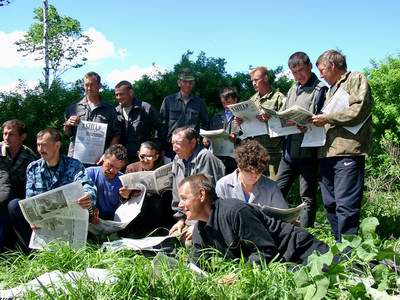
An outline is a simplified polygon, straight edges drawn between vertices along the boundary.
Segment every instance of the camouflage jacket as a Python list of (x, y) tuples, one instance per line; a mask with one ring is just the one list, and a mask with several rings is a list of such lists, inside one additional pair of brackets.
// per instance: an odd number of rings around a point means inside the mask
[[(364, 155), (369, 153), (372, 142), (372, 121), (371, 112), (373, 101), (370, 87), (366, 78), (362, 73), (356, 72), (346, 72), (335, 85), (331, 87), (327, 94), (325, 104), (328, 105), (334, 94), (341, 88), (345, 90), (349, 95), (349, 107), (345, 110), (334, 112), (327, 114), (328, 122), (325, 126), (326, 132), (326, 145), (320, 148), (319, 157), (347, 156)], [(364, 123), (355, 135), (343, 126), (354, 126)]]

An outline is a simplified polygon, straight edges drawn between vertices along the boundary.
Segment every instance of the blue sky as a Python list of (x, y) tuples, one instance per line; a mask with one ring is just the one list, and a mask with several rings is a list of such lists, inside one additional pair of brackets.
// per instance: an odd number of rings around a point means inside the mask
[[(347, 57), (349, 69), (360, 70), (370, 66), (370, 59), (382, 60), (388, 55), (398, 55), (400, 51), (400, 16), (400, 1), (392, 0), (370, 1), (372, 0), (302, 1), (293, 2), (288, 0), (272, 1), (263, 0), (243, 1), (210, 0), (196, 1), (158, 0), (138, 1), (134, 0), (102, 1), (49, 0), (58, 10), (59, 14), (69, 16), (79, 20), (84, 31), (88, 32), (95, 41), (90, 50), (89, 62), (82, 68), (66, 72), (62, 78), (68, 82), (81, 78), (84, 73), (93, 70), (98, 72), (110, 86), (121, 80), (134, 80), (144, 73), (152, 73), (152, 63), (156, 63), (161, 69), (171, 69), (188, 49), (193, 50), (195, 56), (202, 50), (208, 56), (225, 58), (227, 63), (226, 67), (229, 73), (248, 70), (249, 65), (265, 65), (272, 68), (282, 65), (287, 70), (287, 59), (294, 51), (306, 51), (314, 63), (320, 53), (327, 49), (340, 48)], [(8, 6), (0, 8), (0, 89), (9, 87), (19, 79), (33, 82), (42, 78), (40, 64), (21, 58), (11, 45), (13, 40), (22, 35), (33, 22), (33, 9), (42, 5), (42, 0), (15, 0)]]

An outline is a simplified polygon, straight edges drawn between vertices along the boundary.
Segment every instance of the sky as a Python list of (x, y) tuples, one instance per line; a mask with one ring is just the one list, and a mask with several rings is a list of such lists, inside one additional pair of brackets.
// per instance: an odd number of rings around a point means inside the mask
[[(70, 70), (63, 74), (62, 81), (73, 82), (89, 71), (97, 71), (102, 77), (104, 82), (111, 86), (122, 80), (135, 81), (145, 74), (154, 74), (154, 63), (159, 70), (171, 70), (187, 50), (194, 51), (193, 59), (203, 50), (207, 57), (225, 58), (227, 73), (247, 72), (250, 66), (264, 65), (272, 69), (282, 65), (287, 70), (287, 59), (295, 51), (304, 51), (309, 55), (313, 63), (323, 51), (330, 49), (339, 49), (347, 56), (348, 69), (361, 71), (370, 66), (371, 59), (381, 61), (389, 55), (400, 55), (400, 0), (346, 0), (326, 1), (320, 0), (298, 1), (282, 0), (278, 1), (262, 0), (243, 1), (229, 0), (204, 0), (200, 1), (158, 0), (139, 1), (135, 0), (102, 1), (87, 0), (49, 0), (49, 4), (55, 5), (60, 15), (72, 17), (80, 21), (83, 32), (92, 38), (93, 42), (88, 51), (88, 62), (82, 68)], [(19, 79), (25, 81), (29, 87), (42, 79), (43, 62), (34, 61), (31, 57), (24, 57), (17, 51), (13, 43), (22, 37), (33, 22), (33, 9), (42, 5), (42, 0), (13, 0), (8, 6), (0, 7), (0, 90), (9, 90), (16, 86)]]

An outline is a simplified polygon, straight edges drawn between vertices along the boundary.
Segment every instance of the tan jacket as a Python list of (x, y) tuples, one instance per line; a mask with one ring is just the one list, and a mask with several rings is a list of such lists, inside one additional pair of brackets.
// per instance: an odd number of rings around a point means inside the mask
[[(357, 72), (346, 72), (339, 80), (336, 85), (331, 87), (326, 96), (325, 106), (329, 103), (336, 91), (340, 88), (344, 89), (349, 95), (349, 108), (345, 110), (327, 114), (329, 124), (325, 124), (326, 134), (326, 145), (320, 148), (319, 157), (322, 158), (326, 157), (364, 155), (368, 154), (370, 150), (372, 142), (372, 122), (371, 111), (373, 102), (370, 87), (364, 74)], [(344, 126), (354, 126), (365, 122), (358, 132), (354, 134), (347, 130)]]

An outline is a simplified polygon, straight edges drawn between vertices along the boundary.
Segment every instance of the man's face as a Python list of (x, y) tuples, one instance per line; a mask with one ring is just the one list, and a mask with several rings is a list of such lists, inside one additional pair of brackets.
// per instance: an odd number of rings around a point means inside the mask
[(252, 85), (256, 92), (260, 92), (261, 93), (267, 90), (268, 86), (267, 80), (260, 70), (256, 70), (251, 76)]
[(233, 97), (228, 97), (226, 98), (221, 96), (220, 99), (222, 106), (223, 104), (224, 109), (227, 109), (228, 107), (228, 105), (235, 104), (237, 101), (237, 99)]
[(291, 71), (296, 81), (302, 86), (306, 84), (311, 77), (312, 72), (311, 74), (312, 65), (311, 64), (307, 65), (297, 65), (296, 67), (290, 68)]
[(18, 149), (22, 146), (24, 141), (26, 137), (26, 134), (24, 134), (20, 135), (16, 126), (6, 126), (3, 131), (3, 140), (5, 144), (14, 149)]
[(119, 103), (123, 106), (129, 106), (132, 104), (133, 96), (133, 91), (126, 86), (121, 86), (120, 88), (116, 88), (115, 91), (115, 97), (118, 102)]
[(194, 81), (180, 80), (178, 80), (178, 85), (180, 89), (181, 93), (186, 94), (184, 95), (189, 95), (191, 93), (194, 86)]
[(61, 142), (56, 142), (54, 141), (49, 133), (47, 133), (42, 136), (37, 138), (37, 150), (40, 155), (45, 161), (50, 162), (59, 154), (59, 150), (61, 146)]
[(251, 170), (240, 170), (240, 178), (242, 183), (246, 185), (255, 185), (261, 176), (262, 174), (258, 172)]
[(143, 166), (144, 169), (149, 170), (153, 170), (155, 166), (155, 163), (159, 156), (159, 155), (155, 149), (150, 149), (142, 146), (138, 152), (138, 156), (142, 166)]
[(334, 65), (332, 64), (328, 64), (320, 63), (317, 67), (320, 73), (321, 78), (323, 79), (331, 86), (335, 84), (338, 78), (336, 73), (334, 69)]
[(173, 151), (177, 154), (180, 159), (187, 159), (191, 156), (194, 151), (196, 147), (196, 141), (194, 138), (191, 142), (185, 137), (183, 132), (177, 132), (179, 133), (173, 135), (172, 137), (172, 141)]
[(98, 96), (99, 94), (100, 85), (97, 81), (96, 77), (95, 76), (91, 76), (91, 77), (84, 78), (84, 87), (86, 95), (91, 96)]
[(125, 162), (117, 159), (114, 155), (106, 155), (103, 161), (102, 168), (102, 170), (107, 179), (111, 180), (115, 178), (118, 174), (119, 171), (125, 166)]
[(180, 201), (178, 207), (186, 214), (187, 220), (198, 220), (201, 215), (203, 214), (204, 210), (204, 203), (202, 202), (202, 198), (205, 191), (195, 191), (195, 196), (190, 185), (187, 181), (186, 183), (181, 186), (178, 190)]

